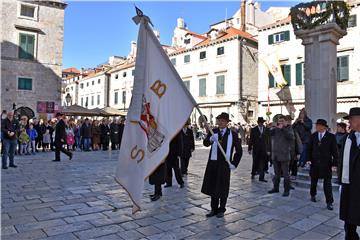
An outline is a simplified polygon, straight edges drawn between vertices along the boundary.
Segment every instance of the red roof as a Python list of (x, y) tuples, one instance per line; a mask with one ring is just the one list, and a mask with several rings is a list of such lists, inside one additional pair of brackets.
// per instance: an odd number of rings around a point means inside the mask
[(189, 32), (185, 35), (189, 35), (187, 34), (194, 36), (198, 38), (204, 39), (208, 38), (205, 36), (201, 36), (203, 35), (187, 30), (185, 31)]
[(263, 30), (279, 26), (284, 25), (290, 23), (291, 23), (291, 17), (289, 14), (289, 16), (285, 18), (275, 22), (268, 25), (266, 25), (260, 28), (260, 30)]
[(79, 74), (80, 72), (77, 68), (73, 67), (65, 69), (62, 70), (63, 73), (74, 73)]

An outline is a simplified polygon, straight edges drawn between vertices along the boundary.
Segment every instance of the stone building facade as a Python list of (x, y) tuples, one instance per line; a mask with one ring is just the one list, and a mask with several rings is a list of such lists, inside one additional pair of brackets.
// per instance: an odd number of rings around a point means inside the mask
[(10, 110), (14, 107), (20, 111), (26, 109), (26, 113), (31, 114), (45, 119), (50, 118), (60, 105), (61, 91), (62, 54), (63, 46), (64, 18), (64, 11), (66, 4), (61, 0), (35, 1), (25, 1), (15, 0), (13, 1), (2, 1), (1, 24), (1, 101), (1, 109)]

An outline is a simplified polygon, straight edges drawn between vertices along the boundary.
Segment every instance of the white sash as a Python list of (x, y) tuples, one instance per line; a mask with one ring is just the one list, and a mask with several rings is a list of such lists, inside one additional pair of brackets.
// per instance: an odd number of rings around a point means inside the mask
[[(232, 133), (233, 132), (229, 131), (227, 142), (226, 157), (230, 162), (231, 151), (233, 138)], [(217, 142), (213, 142), (211, 150), (211, 160), (217, 160), (217, 153), (218, 149)], [(218, 139), (218, 133), (215, 133), (216, 139)], [(226, 129), (225, 134), (227, 130), (228, 132), (228, 129)]]
[(347, 184), (351, 183), (350, 182), (349, 176), (350, 160), (350, 152), (352, 144), (352, 142), (350, 138), (348, 136), (345, 143), (343, 159), (342, 177), (342, 183)]

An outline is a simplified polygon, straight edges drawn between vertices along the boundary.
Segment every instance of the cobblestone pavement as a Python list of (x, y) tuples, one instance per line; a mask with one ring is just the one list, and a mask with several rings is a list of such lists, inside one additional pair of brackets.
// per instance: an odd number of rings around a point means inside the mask
[(226, 214), (223, 219), (211, 218), (206, 220), (205, 215), (209, 208), (209, 198), (200, 192), (201, 185), (209, 150), (199, 146), (190, 162), (190, 174), (185, 178), (186, 188), (181, 190), (175, 182), (172, 188), (165, 189), (163, 198), (156, 202), (151, 202), (148, 196), (154, 188), (146, 183), (143, 200), (144, 211), (131, 215), (131, 203), (127, 195), (113, 179), (118, 157), (118, 151), (108, 152), (76, 152), (71, 162), (63, 154), (61, 162), (52, 162), (54, 153), (40, 153), (34, 156), (16, 157), (17, 169), (2, 170), (2, 196), (1, 229), (2, 239), (62, 239), (66, 240), (79, 239), (206, 239), (330, 239), (344, 239), (342, 228), (343, 223), (338, 219), (338, 193), (334, 193), (335, 201), (335, 211), (328, 211), (325, 207), (323, 192), (319, 192), (319, 202), (313, 203), (309, 201), (308, 191), (297, 189), (291, 192), (290, 198), (284, 198), (280, 194), (270, 195), (266, 193), (271, 187), (271, 183), (262, 183), (250, 180), (250, 156), (245, 152), (238, 169), (232, 173), (232, 179)]

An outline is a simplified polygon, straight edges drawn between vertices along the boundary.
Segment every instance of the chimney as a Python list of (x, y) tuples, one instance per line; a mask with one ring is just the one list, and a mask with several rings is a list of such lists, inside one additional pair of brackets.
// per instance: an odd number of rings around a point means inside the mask
[(241, 7), (240, 11), (241, 19), (241, 25), (240, 30), (245, 32), (246, 30), (246, 15), (245, 17), (246, 11), (246, 0), (241, 0)]
[(177, 21), (177, 27), (181, 29), (184, 29), (185, 27), (185, 23), (183, 18), (178, 18)]

